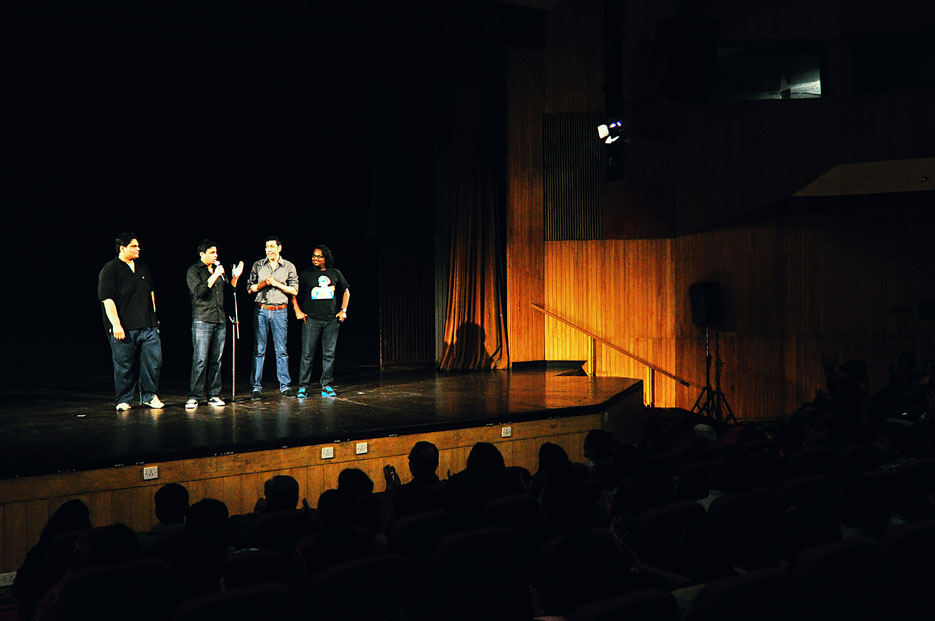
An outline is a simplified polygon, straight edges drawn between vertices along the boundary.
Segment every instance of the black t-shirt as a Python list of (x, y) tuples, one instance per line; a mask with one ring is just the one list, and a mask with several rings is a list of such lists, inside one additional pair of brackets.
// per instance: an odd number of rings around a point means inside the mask
[[(98, 284), (98, 295), (101, 302), (106, 299), (114, 300), (123, 330), (131, 330), (157, 326), (157, 322), (152, 299), (153, 288), (151, 275), (147, 265), (139, 259), (134, 261), (135, 271), (117, 257), (103, 266), (99, 275)], [(101, 304), (105, 330), (110, 330), (112, 326)]]
[(342, 273), (337, 268), (328, 268), (324, 270), (310, 268), (303, 271), (299, 277), (299, 298), (302, 309), (312, 319), (324, 321), (334, 319), (340, 307), (344, 292), (349, 286)]

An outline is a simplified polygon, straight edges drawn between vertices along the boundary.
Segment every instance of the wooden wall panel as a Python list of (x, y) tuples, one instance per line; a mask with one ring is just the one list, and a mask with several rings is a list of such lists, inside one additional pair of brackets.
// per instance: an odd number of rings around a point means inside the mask
[[(508, 106), (509, 191), (508, 274), (509, 337), (513, 360), (586, 360), (589, 341), (564, 325), (531, 313), (528, 303), (535, 302), (692, 382), (687, 388), (661, 378), (656, 381), (656, 405), (692, 407), (705, 377), (703, 332), (691, 320), (688, 286), (707, 280), (721, 282), (727, 319), (722, 334), (723, 388), (738, 417), (785, 416), (825, 385), (820, 355), (867, 360), (874, 389), (886, 382), (888, 368), (901, 350), (914, 350), (918, 357), (934, 358), (935, 322), (917, 318), (918, 301), (935, 299), (935, 262), (926, 233), (932, 229), (932, 199), (919, 194), (800, 200), (787, 198), (838, 163), (924, 157), (934, 131), (930, 94), (896, 92), (856, 98), (846, 76), (850, 60), (838, 50), (829, 56), (829, 98), (813, 101), (710, 103), (689, 106), (667, 103), (657, 92), (652, 50), (656, 21), (673, 16), (671, 4), (639, 0), (626, 3), (626, 95), (654, 109), (654, 114), (635, 115), (634, 140), (628, 151), (627, 184), (649, 183), (664, 196), (675, 196), (675, 239), (542, 243), (541, 115), (602, 110), (603, 33), (594, 29), (603, 8), (595, 1), (561, 3), (549, 13), (547, 47), (540, 51), (510, 52)], [(714, 2), (709, 13), (720, 20), (724, 36), (736, 41), (828, 41), (833, 50), (847, 43), (850, 32), (885, 33), (870, 12), (844, 19), (830, 3), (805, 3), (790, 9), (752, 2), (737, 13), (737, 2)], [(598, 373), (648, 379), (641, 365), (598, 347)], [(630, 174), (649, 166), (640, 140), (653, 136), (663, 166), (650, 177)], [(884, 20), (903, 19), (898, 7), (882, 12)], [(904, 165), (889, 174), (907, 176)]]
[(333, 444), (335, 459), (321, 460), (319, 446), (304, 447), (150, 464), (159, 466), (160, 478), (154, 481), (142, 481), (141, 465), (0, 481), (0, 572), (15, 571), (32, 545), (37, 541), (48, 518), (67, 500), (78, 497), (89, 506), (93, 525), (100, 526), (120, 521), (137, 530), (147, 530), (154, 524), (152, 495), (164, 484), (174, 482), (186, 485), (192, 504), (204, 498), (216, 498), (225, 502), (231, 514), (249, 513), (263, 493), (263, 482), (275, 474), (292, 475), (300, 484), (300, 495), (314, 507), (323, 491), (336, 487), (338, 475), (343, 468), (359, 467), (375, 482), (375, 491), (384, 491), (385, 485), (382, 469), (386, 463), (394, 464), (403, 482), (410, 480), (407, 458), (409, 450), (419, 440), (432, 441), (440, 450), (438, 473), (444, 478), (464, 468), (469, 451), (475, 442), (484, 441), (497, 444), (508, 465), (520, 465), (535, 473), (539, 446), (547, 441), (562, 445), (573, 460), (583, 462), (583, 442), (587, 431), (601, 427), (601, 413), (583, 416), (513, 424), (513, 438), (503, 440), (496, 426), (368, 440), (369, 454), (356, 456), (354, 442)]
[[(27, 519), (27, 502), (2, 506), (3, 519), (1, 536), (2, 548), (0, 552), (0, 560), (4, 572), (14, 570), (24, 558), (31, 545), (37, 541), (41, 533), (41, 527), (45, 522), (41, 522), (39, 530), (36, 529), (37, 524)], [(42, 516), (45, 521), (48, 516)]]
[[(670, 240), (605, 241), (569, 242), (546, 242), (546, 309), (565, 318), (672, 373), (676, 373), (671, 286), (673, 271)], [(589, 339), (579, 332), (548, 317), (546, 323), (545, 355), (548, 360), (587, 360)], [(648, 386), (648, 371), (645, 366), (609, 348), (598, 345), (598, 374), (641, 378)], [(676, 382), (657, 374), (655, 403), (674, 404)]]
[(507, 231), (507, 319), (511, 362), (544, 360), (544, 317), (530, 308), (530, 303), (544, 304), (544, 258), (542, 118), (544, 114), (603, 111), (603, 84), (603, 0), (584, 0), (561, 3), (550, 11), (548, 17), (548, 46), (542, 50), (509, 49), (507, 65), (507, 148), (508, 202)]
[[(790, 201), (772, 215), (728, 229), (664, 240), (553, 242), (546, 243), (546, 308), (693, 383), (689, 389), (657, 377), (656, 405), (691, 408), (705, 380), (704, 331), (692, 322), (688, 287), (696, 281), (719, 281), (726, 320), (722, 331), (712, 331), (712, 346), (719, 344), (722, 363), (722, 388), (735, 414), (744, 419), (787, 415), (825, 386), (821, 354), (867, 361), (874, 391), (887, 381), (889, 368), (901, 350), (915, 351), (918, 360), (935, 357), (935, 322), (918, 319), (918, 300), (935, 298), (935, 257), (926, 252), (933, 216), (924, 196), (897, 195), (814, 203)], [(546, 322), (545, 350), (547, 360), (585, 360), (588, 349), (587, 337), (549, 318)], [(646, 378), (641, 366), (598, 346), (598, 374)]]
[(530, 303), (543, 303), (543, 251), (544, 239), (542, 197), (542, 138), (541, 129), (542, 107), (541, 88), (543, 72), (535, 53), (528, 51), (510, 50), (508, 64), (510, 92), (507, 103), (507, 173), (509, 179), (507, 201), (507, 322), (511, 363), (542, 359), (543, 318), (530, 307)]

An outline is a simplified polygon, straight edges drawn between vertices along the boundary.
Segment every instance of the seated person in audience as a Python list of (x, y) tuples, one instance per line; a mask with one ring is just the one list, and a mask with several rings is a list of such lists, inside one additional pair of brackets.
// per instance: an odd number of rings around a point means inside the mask
[(726, 493), (744, 491), (750, 488), (745, 479), (746, 473), (742, 471), (746, 462), (742, 455), (733, 455), (719, 458), (709, 471), (709, 492), (707, 496), (697, 501), (707, 512), (712, 503)]
[(426, 441), (419, 441), (412, 448), (408, 457), (408, 466), (412, 479), (406, 483), (402, 483), (393, 465), (384, 465), (384, 474), (386, 482), (386, 492), (384, 496), (384, 517), (387, 525), (398, 518), (441, 508), (443, 485), (436, 473), (439, 462), (439, 452), (435, 445)]
[(189, 508), (189, 497), (188, 490), (183, 486), (177, 483), (170, 483), (161, 487), (154, 495), (154, 512), (158, 522), (148, 531), (139, 533), (141, 547), (145, 552), (156, 539), (162, 533), (168, 530), (184, 527), (186, 514)]
[(488, 498), (492, 498), (525, 492), (519, 481), (508, 475), (503, 456), (494, 444), (485, 442), (477, 442), (472, 448), (468, 456), (464, 472), (484, 490)]
[(159, 531), (184, 525), (189, 506), (189, 497), (188, 490), (182, 485), (175, 483), (170, 483), (161, 487), (154, 496), (155, 507), (154, 512), (158, 522), (150, 531)]
[(683, 454), (681, 460), (683, 464), (706, 459), (711, 457), (709, 451), (718, 444), (720, 440), (714, 426), (703, 423), (692, 426), (691, 445)]
[(20, 619), (27, 620), (34, 614), (36, 603), (41, 600), (53, 585), (49, 581), (50, 568), (46, 566), (49, 544), (58, 536), (68, 532), (90, 529), (91, 525), (88, 507), (78, 498), (63, 503), (53, 514), (43, 529), (38, 542), (29, 551), (17, 572), (13, 586), (13, 593), (20, 603)]
[(325, 491), (320, 497), (317, 506), (319, 525), (319, 532), (299, 542), (297, 548), (305, 563), (306, 579), (321, 570), (343, 562), (365, 557), (382, 552), (383, 546), (379, 539), (370, 531), (355, 525), (356, 504), (354, 498), (348, 493), (334, 489)]
[(275, 512), (295, 510), (299, 502), (299, 484), (293, 477), (286, 475), (276, 475), (264, 482), (264, 496), (257, 500), (252, 513), (231, 516), (229, 520), (233, 543), (235, 547), (241, 547), (245, 542), (258, 518), (264, 515)]
[(606, 430), (596, 429), (588, 432), (584, 442), (584, 454), (590, 474), (590, 479), (601, 484), (611, 493), (615, 492), (620, 478), (620, 472), (617, 462), (617, 449), (615, 437)]
[(277, 475), (264, 482), (264, 499), (259, 499), (254, 511), (261, 512), (272, 512), (293, 510), (297, 508), (299, 500), (299, 484), (293, 477), (286, 475)]
[(37, 609), (34, 617), (34, 621), (52, 621), (65, 618), (62, 595), (64, 595), (68, 582), (73, 575), (86, 568), (125, 562), (138, 558), (140, 554), (140, 546), (136, 533), (124, 524), (116, 523), (109, 526), (91, 529), (83, 533), (76, 541), (72, 561), (64, 577), (48, 591)]
[(366, 473), (357, 468), (345, 468), (338, 475), (338, 490), (354, 499), (355, 505), (355, 524), (376, 533), (382, 531), (382, 510), (383, 498), (382, 494), (373, 494), (374, 483)]
[(898, 355), (895, 367), (891, 367), (888, 385), (897, 392), (905, 408), (909, 409), (917, 400), (919, 392), (922, 376), (916, 365), (915, 355), (910, 351), (904, 351)]
[(374, 487), (374, 483), (365, 472), (357, 468), (345, 468), (339, 473), (338, 482), (338, 490), (348, 494), (354, 498), (359, 498), (372, 494)]
[(503, 457), (494, 444), (483, 442), (476, 442), (469, 453), (465, 469), (449, 477), (445, 487), (443, 506), (448, 515), (448, 530), (455, 532), (482, 527), (485, 521), (484, 513), (489, 499), (515, 494), (527, 492), (516, 477), (512, 477), (508, 474)]
[(186, 517), (186, 526), (181, 544), (175, 550), (172, 558), (166, 559), (179, 576), (182, 587), (182, 599), (212, 593), (219, 590), (225, 562), (229, 549), (231, 535), (229, 525), (228, 509), (221, 500), (206, 498), (192, 505)]
[(822, 355), (822, 362), (826, 376), (830, 398), (829, 409), (832, 420), (831, 429), (822, 440), (823, 444), (834, 447), (845, 441), (857, 441), (868, 427), (871, 407), (870, 390), (870, 381), (866, 362), (859, 360), (849, 360), (834, 368), (838, 358)]
[(539, 449), (539, 467), (532, 481), (532, 491), (539, 501), (542, 520), (547, 535), (556, 535), (584, 528), (596, 527), (607, 524), (610, 518), (610, 505), (604, 489), (600, 486), (586, 486), (581, 478), (576, 472), (564, 449), (553, 443), (546, 442)]
[(574, 478), (571, 462), (563, 448), (551, 442), (541, 444), (538, 454), (538, 471), (532, 476), (531, 485), (531, 491), (541, 501), (544, 490), (549, 482), (563, 481)]

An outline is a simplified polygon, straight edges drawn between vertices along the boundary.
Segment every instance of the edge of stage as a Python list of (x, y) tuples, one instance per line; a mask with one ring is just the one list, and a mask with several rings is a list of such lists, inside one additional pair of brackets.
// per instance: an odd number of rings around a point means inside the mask
[(194, 410), (185, 410), (186, 386), (163, 383), (162, 399), (167, 406), (159, 411), (136, 405), (129, 412), (119, 413), (113, 410), (112, 387), (107, 379), (84, 381), (58, 388), (5, 390), (0, 413), (0, 480), (280, 449), (492, 426), (604, 413), (623, 406), (628, 409), (642, 408), (642, 381), (630, 378), (584, 376), (574, 371), (581, 363), (518, 364), (510, 371), (443, 373), (423, 368), (385, 372), (361, 371), (344, 375), (336, 399), (323, 399), (316, 390), (303, 400), (266, 393), (259, 402), (242, 395), (231, 402), (229, 393), (221, 396), (229, 403), (223, 407), (200, 406)]

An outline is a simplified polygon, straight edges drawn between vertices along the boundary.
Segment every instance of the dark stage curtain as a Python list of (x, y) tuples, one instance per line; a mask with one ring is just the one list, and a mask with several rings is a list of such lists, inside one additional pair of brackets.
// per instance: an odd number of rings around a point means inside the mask
[(454, 68), (450, 124), (448, 194), (450, 242), (448, 294), (443, 348), (439, 366), (440, 370), (485, 370), (509, 367), (506, 321), (505, 172), (504, 127), (505, 108), (503, 80), (503, 53), (491, 50), (472, 50), (463, 52)]

